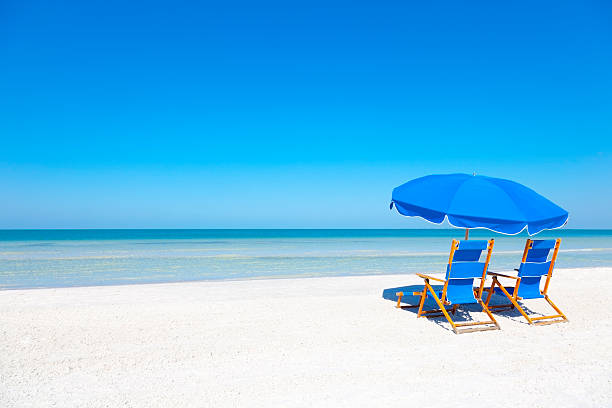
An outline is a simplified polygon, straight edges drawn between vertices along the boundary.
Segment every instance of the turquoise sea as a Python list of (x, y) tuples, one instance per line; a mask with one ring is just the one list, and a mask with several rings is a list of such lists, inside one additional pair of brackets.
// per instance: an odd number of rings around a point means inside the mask
[[(393, 274), (420, 272), (443, 272), (452, 238), (462, 238), (464, 231), (454, 229), (441, 229), (367, 230), (0, 230), (0, 289), (81, 286), (184, 281)], [(539, 234), (536, 238), (563, 238), (557, 264), (558, 268), (612, 266), (612, 230), (573, 230), (565, 229)], [(507, 236), (479, 230), (471, 231), (470, 239), (496, 238), (491, 265), (492, 271), (517, 267), (527, 235)]]

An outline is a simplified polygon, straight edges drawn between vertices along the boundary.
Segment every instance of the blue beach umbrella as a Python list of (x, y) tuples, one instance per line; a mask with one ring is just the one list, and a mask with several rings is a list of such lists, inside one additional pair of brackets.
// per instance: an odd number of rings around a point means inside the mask
[(392, 195), (391, 209), (394, 205), (400, 214), (407, 216), (418, 216), (434, 223), (442, 223), (446, 217), (452, 226), (466, 229), (466, 240), (470, 228), (483, 228), (509, 235), (517, 234), (526, 228), (529, 235), (537, 234), (543, 230), (559, 228), (565, 225), (568, 219), (568, 212), (531, 189), (513, 181), (477, 175), (459, 174), (450, 174), (446, 175), (431, 175), (412, 180), (394, 189)]

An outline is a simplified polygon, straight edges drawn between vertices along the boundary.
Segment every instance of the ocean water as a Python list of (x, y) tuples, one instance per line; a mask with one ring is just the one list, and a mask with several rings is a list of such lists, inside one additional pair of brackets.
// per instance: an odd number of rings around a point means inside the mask
[[(463, 237), (463, 230), (440, 229), (412, 230), (0, 230), (0, 289), (82, 286), (185, 281), (393, 274), (420, 272), (442, 273), (447, 263), (451, 239)], [(612, 230), (558, 230), (539, 234), (536, 238), (563, 238), (557, 264), (557, 268), (612, 266)], [(490, 270), (508, 270), (518, 266), (527, 235), (507, 236), (480, 230), (470, 232), (470, 239), (496, 238)]]

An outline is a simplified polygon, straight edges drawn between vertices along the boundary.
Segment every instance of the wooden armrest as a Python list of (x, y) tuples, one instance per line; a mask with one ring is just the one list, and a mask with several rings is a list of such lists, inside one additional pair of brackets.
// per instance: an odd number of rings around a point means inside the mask
[(425, 279), (429, 279), (441, 282), (446, 282), (445, 280), (437, 278), (431, 276), (418, 273), (415, 274), (420, 277)]
[(507, 275), (499, 273), (493, 272), (487, 272), (487, 275), (499, 276), (502, 277), (509, 278), (513, 279), (518, 280), (519, 278), (515, 276)]

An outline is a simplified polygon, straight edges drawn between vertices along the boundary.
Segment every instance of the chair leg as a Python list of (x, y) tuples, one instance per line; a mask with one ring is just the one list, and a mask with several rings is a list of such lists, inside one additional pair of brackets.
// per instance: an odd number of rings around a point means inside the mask
[(495, 283), (496, 282), (495, 278), (494, 278), (491, 286), (488, 292), (488, 294), (485, 303), (487, 307), (488, 307), (490, 300), (494, 291)]
[[(415, 308), (419, 307), (419, 305), (401, 305), (402, 299), (404, 295), (404, 292), (396, 292), (397, 299), (396, 308), (402, 309), (406, 309)], [(413, 294), (417, 294), (416, 292), (413, 292)], [(418, 293), (420, 296), (420, 292)]]
[(562, 323), (569, 322), (569, 319), (561, 311), (550, 299), (545, 293), (544, 297), (554, 310), (558, 313), (557, 315), (543, 316), (532, 318), (532, 320), (537, 321), (533, 324), (540, 325), (545, 325), (557, 323)]
[(513, 296), (509, 294), (507, 290), (494, 277), (494, 284), (496, 284), (500, 287), (502, 291), (511, 302), (514, 307), (518, 310), (527, 321), (531, 325), (545, 325), (557, 323), (569, 322), (569, 320), (561, 311), (550, 299), (545, 293), (544, 297), (547, 301), (553, 308), (558, 314), (556, 315), (529, 317)]
[(506, 296), (523, 316), (526, 319), (530, 325), (533, 324), (533, 320), (528, 316), (512, 295), (510, 295), (503, 285), (501, 285), (497, 280), (495, 276), (493, 279), (495, 284), (497, 284)]
[(549, 295), (544, 295), (545, 298), (550, 305), (554, 308), (556, 312), (560, 314), (565, 320), (570, 321), (552, 301), (548, 296)]
[(444, 305), (439, 298), (427, 280), (425, 284), (427, 288), (431, 293), (434, 299), (440, 308), (442, 313), (450, 324), (453, 329), (454, 332), (457, 333), (457, 327), (448, 313)]
[(495, 282), (492, 282), (492, 284), (490, 288), (485, 288), (484, 291), (489, 293), (488, 294), (485, 301), (484, 299), (484, 303), (490, 311), (500, 311), (500, 310), (508, 308), (509, 309), (513, 309), (514, 305), (510, 303), (511, 304), (495, 305), (489, 305), (491, 299), (494, 292)]
[(418, 314), (417, 312), (417, 318), (421, 317), (425, 300), (426, 300), (427, 289), (424, 285), (419, 304)]
[(482, 300), (483, 299), (480, 299), (478, 300), (484, 311), (498, 329), (500, 329), (499, 325), (495, 319), (487, 306)]
[[(426, 280), (426, 285), (428, 289), (431, 293), (434, 299), (440, 308), (445, 317), (450, 324), (455, 334), (460, 334), (477, 331), (498, 330), (500, 329), (497, 323), (486, 307), (486, 306), (482, 308), (487, 312), (492, 321), (481, 321), (461, 323), (455, 323), (444, 306), (442, 302), (428, 282)], [(467, 326), (489, 325), (494, 323), (495, 327), (490, 326), (479, 328), (475, 327), (461, 328)], [(456, 310), (457, 305), (453, 305), (453, 310)], [(484, 306), (481, 299), (479, 299), (480, 304)]]

